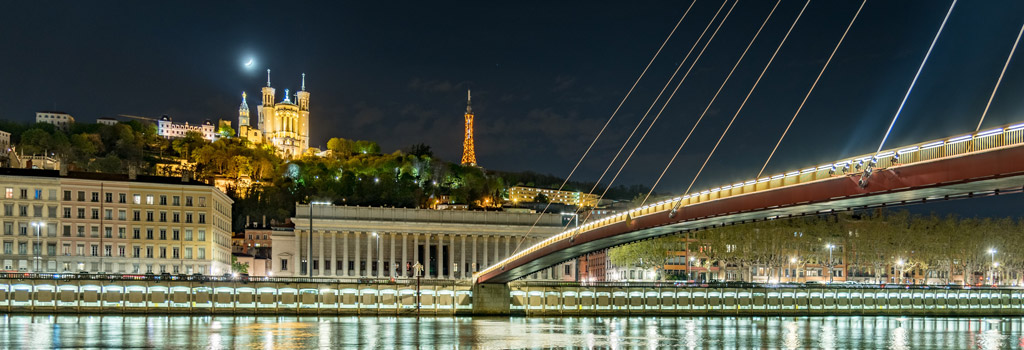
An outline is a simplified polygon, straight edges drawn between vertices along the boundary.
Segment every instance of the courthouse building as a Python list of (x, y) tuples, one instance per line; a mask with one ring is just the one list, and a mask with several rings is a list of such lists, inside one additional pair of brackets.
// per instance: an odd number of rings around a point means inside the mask
[[(373, 278), (400, 278), (415, 277), (414, 267), (417, 261), (423, 266), (422, 278), (455, 279), (470, 278), (473, 272), (479, 271), (509, 256), (521, 242), (520, 251), (562, 231), (562, 215), (477, 211), (448, 211), (416, 209), (320, 205), (312, 205), (312, 237), (309, 236), (311, 205), (297, 204), (294, 231), (274, 230), (272, 238), (273, 276), (307, 276)], [(560, 279), (566, 270), (574, 273), (574, 268), (560, 265), (539, 272), (531, 277), (546, 279)], [(307, 260), (312, 255), (312, 264)]]

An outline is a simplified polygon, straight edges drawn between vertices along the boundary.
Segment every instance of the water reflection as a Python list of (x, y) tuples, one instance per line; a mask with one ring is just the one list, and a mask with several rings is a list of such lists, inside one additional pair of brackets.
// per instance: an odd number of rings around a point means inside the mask
[(559, 348), (588, 349), (660, 349), (664, 348), (713, 349), (778, 348), (787, 349), (819, 348), (826, 349), (869, 348), (904, 349), (997, 349), (1021, 346), (1024, 342), (1024, 318), (903, 318), (881, 317), (617, 317), (553, 318), (460, 318), (351, 317), (105, 316), (52, 316), (0, 315), (0, 348), (37, 349), (60, 348), (114, 348), (137, 347), (226, 349), (244, 348), (255, 349), (350, 348), (412, 349), (455, 348), (492, 349), (536, 349)]

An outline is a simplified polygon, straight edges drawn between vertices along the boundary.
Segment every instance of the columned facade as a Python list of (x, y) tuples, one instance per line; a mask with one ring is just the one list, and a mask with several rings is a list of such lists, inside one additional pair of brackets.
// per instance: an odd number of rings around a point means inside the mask
[[(414, 267), (418, 262), (423, 268), (421, 277), (433, 279), (464, 279), (510, 255), (525, 234), (530, 233), (520, 250), (528, 247), (528, 242), (538, 242), (561, 231), (560, 215), (544, 214), (534, 229), (529, 229), (540, 214), (522, 213), (455, 211), (314, 205), (312, 212), (313, 249), (308, 249), (310, 226), (310, 208), (303, 204), (296, 208), (294, 243), (274, 247), (273, 257), (283, 256), (305, 266), (289, 266), (288, 270), (281, 270), (282, 262), (274, 261), (274, 276), (309, 276), (312, 267), (312, 276), (353, 278), (409, 278), (417, 276)], [(550, 271), (536, 277), (556, 278)]]

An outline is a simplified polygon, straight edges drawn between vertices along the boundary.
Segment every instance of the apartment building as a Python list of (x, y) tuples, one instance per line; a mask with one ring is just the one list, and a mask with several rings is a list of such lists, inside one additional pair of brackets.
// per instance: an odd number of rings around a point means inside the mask
[(231, 254), (230, 237), (232, 200), (213, 186), (177, 177), (131, 176), (127, 175), (2, 168), (0, 172), (0, 186), (5, 194), (1, 200), (5, 210), (0, 218), (5, 230), (0, 238), (5, 248), (2, 260), (4, 270), (35, 272), (152, 273), (188, 273), (219, 274), (229, 271)]

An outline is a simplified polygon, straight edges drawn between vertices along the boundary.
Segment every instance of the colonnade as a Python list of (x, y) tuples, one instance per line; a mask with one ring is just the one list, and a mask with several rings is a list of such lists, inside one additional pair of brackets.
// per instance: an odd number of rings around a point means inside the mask
[[(543, 238), (530, 236), (524, 240), (522, 236), (444, 233), (374, 232), (313, 230), (311, 246), (309, 231), (297, 230), (295, 236), (296, 257), (295, 276), (332, 277), (398, 278), (415, 277), (414, 267), (417, 261), (423, 266), (422, 277), (438, 279), (459, 279), (470, 278), (473, 273), (492, 265), (511, 255), (522, 239), (520, 250), (540, 242)], [(555, 275), (550, 268), (537, 273), (533, 278), (550, 279)], [(309, 266), (308, 259), (312, 255), (312, 271), (308, 270)]]

